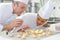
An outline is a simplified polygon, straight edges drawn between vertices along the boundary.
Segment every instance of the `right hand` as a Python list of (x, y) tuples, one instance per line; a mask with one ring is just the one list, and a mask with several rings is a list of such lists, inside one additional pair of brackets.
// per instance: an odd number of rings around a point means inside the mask
[(18, 27), (22, 25), (23, 21), (22, 19), (18, 19), (14, 20), (9, 24), (14, 27)]
[(7, 30), (11, 30), (15, 27), (20, 27), (22, 25), (23, 21), (22, 19), (15, 19), (17, 20), (13, 20), (10, 24), (4, 25), (2, 26), (4, 26), (2, 30), (2, 31)]

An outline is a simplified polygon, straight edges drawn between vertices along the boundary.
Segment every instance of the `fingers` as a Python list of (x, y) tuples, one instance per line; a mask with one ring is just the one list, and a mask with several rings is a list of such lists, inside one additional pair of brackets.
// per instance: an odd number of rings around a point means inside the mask
[(22, 24), (24, 22), (17, 22), (17, 24)]
[(60, 30), (60, 27), (55, 27), (56, 30)]
[(10, 26), (17, 27), (18, 27), (22, 25), (23, 21), (22, 19), (15, 19), (17, 20), (13, 20), (10, 24), (12, 25)]
[(17, 26), (21, 26), (23, 22), (23, 20), (21, 19), (17, 19), (16, 22), (17, 22)]
[(51, 25), (48, 24), (46, 24), (42, 26), (46, 27), (49, 27)]
[(16, 19), (16, 22), (23, 22), (23, 20), (21, 19)]
[(24, 25), (22, 29), (26, 30), (30, 28), (31, 27), (25, 26)]
[(16, 32), (26, 32), (24, 31), (30, 28), (31, 27), (27, 26), (21, 26), (23, 27)]
[(16, 32), (24, 32), (24, 30), (20, 29)]

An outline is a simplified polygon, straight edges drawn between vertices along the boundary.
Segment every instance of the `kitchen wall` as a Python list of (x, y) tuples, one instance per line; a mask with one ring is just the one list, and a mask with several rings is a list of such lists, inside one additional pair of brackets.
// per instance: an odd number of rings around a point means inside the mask
[(55, 0), (55, 2), (56, 2), (54, 11), (52, 13), (51, 17), (60, 17), (60, 0)]

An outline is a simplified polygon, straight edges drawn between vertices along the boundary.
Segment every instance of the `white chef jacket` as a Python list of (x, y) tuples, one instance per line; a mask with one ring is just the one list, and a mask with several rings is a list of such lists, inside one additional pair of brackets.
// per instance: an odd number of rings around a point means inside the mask
[(4, 24), (8, 24), (9, 23), (13, 20), (16, 19), (17, 15), (13, 14), (12, 11), (13, 13), (12, 3), (0, 3), (0, 32), (2, 29)]

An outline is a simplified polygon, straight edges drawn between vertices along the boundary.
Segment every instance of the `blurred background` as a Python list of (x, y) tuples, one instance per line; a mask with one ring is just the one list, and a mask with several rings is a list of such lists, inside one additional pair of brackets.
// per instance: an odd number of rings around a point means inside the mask
[[(37, 13), (38, 11), (48, 0), (30, 0), (28, 4), (28, 6), (24, 12), (25, 13), (29, 12), (30, 13)], [(53, 0), (56, 2), (54, 8), (53, 6), (54, 11), (53, 11), (51, 16), (48, 20), (48, 23), (53, 23), (60, 22), (60, 0)], [(9, 3), (13, 1), (14, 0), (0, 0), (0, 3), (5, 3), (3, 2), (8, 3)]]

